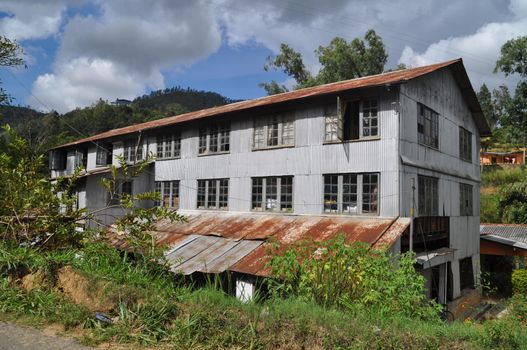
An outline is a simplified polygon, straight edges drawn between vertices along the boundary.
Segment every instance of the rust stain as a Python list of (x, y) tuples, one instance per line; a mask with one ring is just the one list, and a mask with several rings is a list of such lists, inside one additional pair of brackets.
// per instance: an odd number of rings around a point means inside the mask
[[(449, 66), (461, 65), (462, 70), (462, 59), (453, 60), (431, 65), (386, 73), (328, 84), (307, 88), (260, 98), (197, 111), (116, 129), (85, 138), (55, 147), (55, 149), (66, 147), (122, 135), (130, 134), (166, 126), (173, 125), (209, 117), (224, 115), (232, 112), (247, 111), (256, 108), (292, 101), (296, 101), (313, 97), (351, 90), (361, 88), (403, 83), (407, 81)], [(480, 107), (479, 110), (473, 112), (481, 112)]]

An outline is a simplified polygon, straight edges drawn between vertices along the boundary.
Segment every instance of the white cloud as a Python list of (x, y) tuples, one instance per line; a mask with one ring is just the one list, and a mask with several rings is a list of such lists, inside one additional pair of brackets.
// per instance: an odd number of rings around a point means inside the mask
[(47, 1), (29, 0), (25, 1), (15, 0), (4, 0), (0, 5), (0, 12), (4, 12), (6, 16), (0, 19), (0, 33), (11, 39), (23, 40), (34, 39), (41, 39), (46, 38), (58, 32), (62, 21), (62, 17), (63, 13), (66, 8), (66, 4), (64, 0), (53, 0)]
[(484, 83), (493, 88), (505, 83), (512, 84), (514, 79), (506, 80), (502, 74), (492, 74), (496, 61), (499, 56), (501, 47), (506, 41), (519, 36), (527, 34), (527, 17), (520, 15), (521, 11), (527, 11), (527, 6), (520, 7), (520, 1), (513, 1), (509, 7), (513, 13), (515, 19), (510, 22), (494, 23), (485, 24), (474, 33), (469, 35), (448, 38), (429, 45), (422, 53), (416, 51), (409, 46), (405, 47), (400, 57), (399, 62), (412, 66), (420, 66), (439, 62), (459, 57), (463, 58), (464, 62), (472, 81), (473, 86), (476, 90)]
[(157, 90), (164, 86), (164, 77), (156, 70), (150, 75), (145, 75), (126, 69), (110, 60), (98, 59), (91, 59), (80, 57), (59, 66), (54, 73), (50, 73), (39, 76), (33, 84), (33, 94), (38, 100), (31, 96), (29, 103), (34, 106), (41, 106), (41, 101), (45, 104), (42, 109), (53, 109), (64, 113), (77, 107), (90, 105), (100, 98), (111, 100), (118, 98), (124, 98), (131, 99), (143, 92), (145, 85)]
[(184, 0), (174, 1), (169, 0), (152, 2), (118, 0), (109, 2), (99, 2), (101, 15), (74, 16), (65, 26), (61, 38), (61, 42), (55, 62), (53, 72), (39, 76), (33, 85), (33, 94), (48, 102), (50, 108), (63, 112), (75, 107), (89, 105), (99, 98), (111, 100), (118, 97), (132, 98), (145, 92), (146, 88), (162, 89), (164, 85), (162, 70), (172, 69), (193, 63), (217, 50), (221, 43), (221, 32), (211, 13), (203, 1), (188, 2)]

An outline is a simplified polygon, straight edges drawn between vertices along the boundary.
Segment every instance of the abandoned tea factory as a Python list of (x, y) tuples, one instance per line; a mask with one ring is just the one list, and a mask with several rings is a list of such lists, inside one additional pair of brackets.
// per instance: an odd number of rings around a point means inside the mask
[(426, 279), (428, 296), (444, 304), (455, 304), (473, 294), (479, 270), (480, 238), (479, 198), (480, 175), (479, 154), (481, 137), (489, 135), (490, 131), (461, 59), (328, 84), (197, 111), (108, 131), (54, 148), (50, 155), (51, 178), (70, 176), (81, 166), (76, 185), (77, 206), (97, 213), (90, 225), (101, 223), (108, 226), (127, 211), (110, 203), (114, 200), (99, 183), (110, 174), (110, 165), (121, 166), (122, 159), (132, 166), (143, 159), (152, 159), (138, 177), (122, 179), (118, 185), (118, 193), (134, 195), (153, 190), (162, 194), (159, 202), (145, 202), (140, 205), (172, 207), (188, 219), (184, 222), (158, 222), (155, 236), (166, 245), (166, 255), (173, 271), (186, 275), (232, 272), (235, 277), (237, 297), (248, 300), (257, 292), (259, 280), (270, 275), (267, 263), (271, 241), (283, 246), (302, 241), (325, 241), (342, 234), (347, 242), (364, 242), (375, 248), (385, 247), (396, 253), (412, 250), (416, 253), (418, 268)]

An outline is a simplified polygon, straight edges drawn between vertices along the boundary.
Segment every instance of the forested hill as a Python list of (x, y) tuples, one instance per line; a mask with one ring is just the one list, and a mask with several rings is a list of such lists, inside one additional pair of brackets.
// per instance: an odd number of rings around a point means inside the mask
[(186, 110), (191, 111), (217, 106), (228, 104), (237, 101), (225, 97), (219, 94), (214, 92), (193, 90), (189, 88), (185, 89), (178, 87), (173, 87), (162, 90), (154, 91), (148, 95), (144, 95), (135, 99), (133, 103), (142, 108), (165, 109), (171, 105), (176, 104), (183, 106)]
[(27, 107), (15, 106), (0, 106), (0, 125), (6, 124), (10, 124), (12, 126), (16, 126), (22, 123), (27, 122), (31, 120), (41, 118), (45, 114), (32, 109)]
[(137, 98), (127, 105), (115, 105), (110, 102), (102, 100), (95, 102), (92, 106), (75, 109), (62, 115), (55, 112), (44, 114), (27, 107), (7, 106), (0, 106), (0, 124), (9, 124), (19, 132), (28, 142), (35, 153), (43, 152), (51, 147), (105, 131), (130, 125), (211, 107), (228, 104), (236, 101), (225, 97), (217, 93), (211, 92), (194, 90), (189, 88), (174, 87), (169, 89), (159, 90)]

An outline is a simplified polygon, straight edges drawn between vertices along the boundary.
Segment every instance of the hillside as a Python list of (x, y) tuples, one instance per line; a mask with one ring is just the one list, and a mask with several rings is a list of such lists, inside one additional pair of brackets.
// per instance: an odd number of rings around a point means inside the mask
[(480, 216), (481, 222), (492, 223), (520, 223), (527, 224), (527, 167), (523, 166), (499, 166), (484, 166), (482, 172), (480, 193), (481, 197), (480, 212)]
[(137, 98), (129, 105), (115, 105), (103, 100), (96, 101), (92, 106), (75, 109), (61, 115), (55, 112), (45, 114), (26, 107), (8, 106), (0, 107), (0, 124), (9, 124), (23, 136), (36, 154), (44, 152), (51, 147), (112, 129), (202, 109), (231, 103), (236, 101), (213, 92), (195, 90), (188, 88), (175, 87), (167, 89), (155, 91)]
[(0, 106), (0, 124), (8, 124), (15, 127), (23, 123), (31, 120), (40, 119), (44, 114), (28, 107), (18, 106)]

